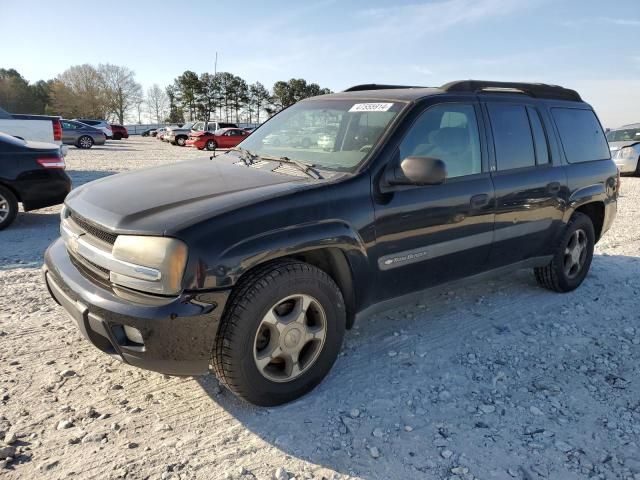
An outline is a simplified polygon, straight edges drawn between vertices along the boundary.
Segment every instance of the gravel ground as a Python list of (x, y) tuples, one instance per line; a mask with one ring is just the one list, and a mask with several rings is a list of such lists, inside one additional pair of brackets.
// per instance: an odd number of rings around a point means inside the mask
[[(313, 393), (291, 404), (273, 409), (254, 408), (237, 400), (212, 378), (175, 378), (139, 370), (110, 359), (82, 339), (71, 319), (48, 297), (40, 275), (43, 249), (57, 236), (58, 207), (21, 215), (0, 237), (0, 478), (166, 479), (217, 478), (249, 479), (334, 478), (391, 479), (640, 479), (640, 321), (637, 302), (640, 291), (640, 178), (623, 178), (618, 219), (598, 246), (590, 275), (579, 290), (562, 296), (537, 287), (530, 271), (458, 290), (431, 292), (417, 303), (364, 320), (346, 335), (343, 351), (330, 375)], [(76, 185), (113, 173), (199, 156), (203, 153), (171, 146), (152, 139), (134, 138), (87, 151), (71, 149), (67, 165)]]

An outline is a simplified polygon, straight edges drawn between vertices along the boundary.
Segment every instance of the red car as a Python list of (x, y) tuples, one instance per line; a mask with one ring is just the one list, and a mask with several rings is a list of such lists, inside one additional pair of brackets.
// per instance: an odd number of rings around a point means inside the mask
[(201, 150), (204, 149), (211, 150), (223, 148), (231, 148), (236, 146), (251, 133), (239, 128), (223, 128), (214, 132), (202, 131), (191, 132), (186, 143), (187, 146), (194, 146)]
[(113, 134), (112, 138), (114, 139), (112, 140), (120, 140), (123, 138), (128, 139), (129, 135), (127, 130), (124, 126), (117, 124), (110, 124)]

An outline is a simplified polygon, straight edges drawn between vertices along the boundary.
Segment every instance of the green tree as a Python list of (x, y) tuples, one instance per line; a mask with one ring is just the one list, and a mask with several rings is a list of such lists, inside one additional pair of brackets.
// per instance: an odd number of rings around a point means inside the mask
[(165, 121), (172, 123), (180, 124), (184, 123), (184, 112), (181, 106), (177, 102), (177, 96), (175, 84), (166, 88), (169, 106), (169, 114)]
[(199, 109), (199, 114), (202, 119), (206, 121), (210, 119), (212, 113), (215, 113), (220, 103), (221, 97), (221, 87), (219, 74), (213, 75), (209, 73), (204, 73), (200, 75), (199, 88), (197, 92), (197, 101)]
[(291, 79), (287, 82), (281, 81), (276, 82), (273, 87), (273, 102), (277, 109), (283, 109), (305, 98), (325, 94), (331, 93), (331, 89), (321, 88), (318, 84), (314, 83), (309, 84), (303, 79)]
[(187, 70), (175, 80), (174, 84), (178, 102), (181, 104), (182, 108), (188, 112), (189, 120), (194, 120), (197, 109), (197, 95), (199, 90), (201, 90), (200, 80), (198, 76), (195, 72)]
[(269, 92), (263, 84), (259, 82), (257, 82), (249, 86), (249, 100), (248, 104), (249, 118), (249, 123), (252, 123), (252, 112), (255, 112), (256, 116), (256, 123), (260, 124), (260, 111), (266, 107), (271, 97)]

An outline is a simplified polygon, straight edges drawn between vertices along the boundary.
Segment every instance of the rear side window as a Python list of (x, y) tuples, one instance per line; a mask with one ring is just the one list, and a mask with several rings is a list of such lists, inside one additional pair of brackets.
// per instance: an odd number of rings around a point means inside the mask
[(599, 122), (593, 111), (585, 109), (563, 108), (551, 108), (552, 114), (557, 126), (566, 158), (569, 163), (577, 163), (597, 160), (610, 159), (610, 153), (605, 135)]
[(525, 106), (505, 104), (489, 104), (488, 108), (494, 140), (498, 170), (504, 170), (536, 166), (536, 161), (532, 133)]

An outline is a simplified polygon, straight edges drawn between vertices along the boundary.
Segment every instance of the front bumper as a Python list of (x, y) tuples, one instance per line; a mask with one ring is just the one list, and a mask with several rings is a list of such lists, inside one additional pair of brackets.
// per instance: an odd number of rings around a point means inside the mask
[[(83, 336), (99, 349), (117, 359), (134, 366), (173, 375), (196, 375), (208, 373), (211, 353), (222, 313), (229, 294), (229, 290), (210, 292), (186, 293), (164, 305), (145, 305), (126, 300), (89, 280), (73, 265), (62, 240), (58, 239), (45, 251), (44, 278), (48, 289), (53, 299), (65, 309), (77, 324)], [(130, 341), (124, 333), (124, 326), (134, 327), (142, 334), (143, 344)]]

